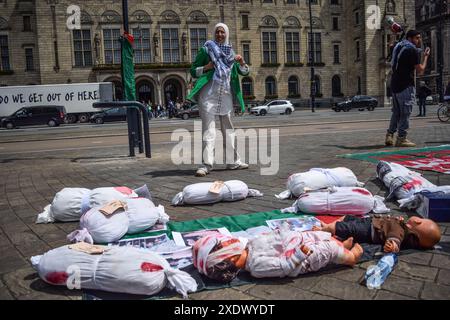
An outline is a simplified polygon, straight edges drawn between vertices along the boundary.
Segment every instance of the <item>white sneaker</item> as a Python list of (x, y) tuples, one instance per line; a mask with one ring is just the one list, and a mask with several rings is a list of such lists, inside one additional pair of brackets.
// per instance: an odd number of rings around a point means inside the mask
[(249, 165), (245, 163), (238, 163), (234, 164), (231, 164), (227, 165), (227, 169), (229, 170), (233, 170), (248, 169), (249, 167)]
[(195, 176), (198, 177), (205, 177), (208, 173), (209, 175), (209, 172), (207, 168), (203, 167), (202, 167), (198, 169), (197, 170)]

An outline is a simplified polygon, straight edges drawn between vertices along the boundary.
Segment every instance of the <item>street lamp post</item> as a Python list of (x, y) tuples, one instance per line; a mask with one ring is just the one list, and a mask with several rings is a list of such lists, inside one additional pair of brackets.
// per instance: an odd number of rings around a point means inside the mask
[(309, 58), (311, 66), (311, 78), (310, 82), (311, 86), (310, 91), (311, 89), (311, 111), (315, 113), (315, 94), (316, 96), (315, 87), (315, 68), (314, 70), (315, 59), (314, 54), (315, 56), (314, 47), (314, 38), (313, 29), (312, 8), (312, 3), (311, 5), (312, 0), (309, 0), (309, 7), (310, 29), (310, 35), (309, 39), (310, 45), (310, 56)]

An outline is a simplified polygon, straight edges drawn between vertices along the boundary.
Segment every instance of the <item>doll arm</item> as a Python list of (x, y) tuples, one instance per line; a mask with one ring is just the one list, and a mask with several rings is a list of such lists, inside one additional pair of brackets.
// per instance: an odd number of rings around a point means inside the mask
[(384, 245), (384, 248), (383, 248), (386, 253), (391, 253), (389, 252), (397, 253), (400, 251), (398, 241), (398, 239), (394, 238), (393, 238), (386, 240), (386, 241)]
[(386, 242), (385, 240), (384, 248), (385, 252), (398, 252), (402, 242), (403, 242), (404, 238), (405, 232), (401, 224), (403, 220), (400, 218), (391, 218), (388, 223), (388, 228), (386, 234)]

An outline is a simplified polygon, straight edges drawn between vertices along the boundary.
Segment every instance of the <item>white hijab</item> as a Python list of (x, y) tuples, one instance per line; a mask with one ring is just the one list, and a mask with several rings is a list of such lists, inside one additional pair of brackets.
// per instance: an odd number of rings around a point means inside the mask
[(224, 30), (226, 35), (225, 40), (223, 44), (225, 45), (229, 45), (229, 29), (227, 25), (223, 23), (217, 23), (214, 28), (214, 38), (216, 33), (216, 32), (219, 27), (222, 27)]

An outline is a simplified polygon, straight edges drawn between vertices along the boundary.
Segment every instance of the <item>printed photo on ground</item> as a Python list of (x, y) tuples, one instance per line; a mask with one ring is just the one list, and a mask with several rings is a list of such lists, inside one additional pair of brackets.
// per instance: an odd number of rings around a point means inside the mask
[(166, 234), (162, 234), (157, 236), (152, 236), (134, 239), (127, 239), (121, 240), (111, 243), (107, 244), (110, 246), (130, 246), (140, 248), (149, 249), (153, 249), (157, 246), (170, 240)]
[(179, 269), (186, 267), (193, 264), (192, 249), (191, 247), (186, 247), (184, 249), (172, 252), (161, 252), (160, 255), (165, 258), (170, 265), (170, 266), (174, 268)]
[(286, 223), (289, 227), (290, 230), (303, 232), (301, 231), (307, 231), (312, 230), (313, 226), (320, 226), (320, 222), (317, 218), (310, 216), (308, 217), (289, 218), (281, 219), (267, 220), (266, 222), (269, 227), (274, 230), (279, 229), (282, 225)]
[(182, 246), (193, 246), (197, 240), (203, 237), (212, 233), (219, 233), (225, 235), (231, 236), (231, 234), (227, 228), (219, 228), (217, 229), (213, 229), (201, 230), (190, 232), (172, 232), (173, 239), (177, 245)]

